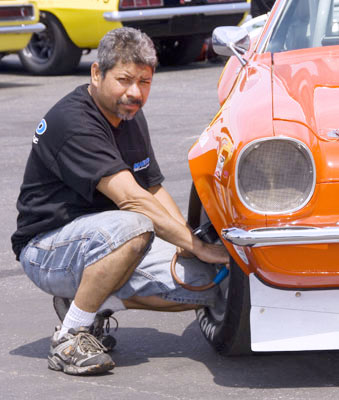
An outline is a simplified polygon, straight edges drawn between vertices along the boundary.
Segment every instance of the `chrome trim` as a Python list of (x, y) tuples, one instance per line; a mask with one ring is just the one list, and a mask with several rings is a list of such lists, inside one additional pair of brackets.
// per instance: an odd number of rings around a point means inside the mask
[[(313, 195), (315, 189), (316, 181), (316, 169), (314, 160), (313, 155), (309, 148), (301, 141), (297, 139), (284, 136), (271, 136), (273, 137), (261, 138), (253, 141), (244, 146), (241, 150), (239, 154), (236, 162), (235, 175), (235, 181), (237, 193), (239, 198), (241, 202), (247, 209), (260, 215), (276, 215), (290, 213), (297, 211), (305, 206), (309, 201)], [(312, 188), (308, 196), (303, 203), (299, 206), (293, 209), (280, 211), (270, 211), (268, 210), (264, 212), (256, 210), (248, 205), (241, 194), (239, 187), (238, 178), (239, 164), (242, 156), (245, 151), (250, 147), (261, 142), (268, 141), (271, 140), (286, 140), (294, 142), (303, 147), (310, 157), (314, 173), (313, 180)]]
[(231, 14), (244, 13), (250, 11), (250, 4), (246, 2), (240, 2), (242, 3), (222, 4), (218, 4), (195, 6), (171, 7), (165, 8), (145, 9), (105, 12), (103, 15), (105, 20), (109, 21), (118, 22), (145, 20), (149, 20), (168, 19), (177, 16), (181, 16), (197, 14), (212, 15), (227, 15)]
[(21, 34), (38, 33), (44, 30), (46, 26), (41, 23), (36, 23), (38, 24), (19, 25), (21, 26), (15, 25), (17, 26), (6, 26), (0, 27), (0, 34)]
[(286, 227), (274, 228), (260, 228), (247, 231), (239, 228), (222, 229), (221, 234), (224, 239), (235, 245), (250, 247), (259, 247), (283, 245), (315, 244), (328, 243), (339, 243), (339, 227), (328, 227), (322, 228), (299, 226), (284, 226)]
[(282, 1), (278, 6), (278, 9), (273, 16), (270, 28), (260, 40), (258, 43), (257, 50), (256, 48), (257, 53), (261, 54), (265, 52), (266, 50), (267, 45), (270, 40), (272, 34), (278, 22), (279, 21), (284, 8), (284, 6), (288, 0), (284, 0), (286, 1)]

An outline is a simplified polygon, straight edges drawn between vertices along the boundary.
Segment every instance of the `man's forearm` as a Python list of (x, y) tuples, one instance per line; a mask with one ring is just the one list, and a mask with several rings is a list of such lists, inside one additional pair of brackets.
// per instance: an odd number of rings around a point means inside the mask
[[(121, 210), (132, 211), (144, 214), (152, 220), (156, 234), (161, 238), (175, 245), (183, 248), (195, 254), (199, 251), (200, 241), (194, 236), (186, 225), (185, 221), (179, 210), (175, 211), (175, 206), (172, 205), (168, 208), (173, 209), (178, 218), (173, 217), (166, 208), (166, 205), (171, 204), (171, 200), (164, 193), (160, 197), (160, 201), (151, 193), (138, 185), (129, 171), (124, 170), (112, 176), (102, 178), (96, 188), (111, 199)], [(161, 201), (164, 201), (165, 205), (162, 205)]]
[[(226, 263), (229, 259), (227, 252), (223, 246), (204, 243), (194, 235), (186, 224), (182, 216), (178, 219), (174, 218), (155, 196), (137, 184), (134, 178), (128, 170), (122, 170), (116, 174), (102, 178), (96, 188), (110, 199), (122, 210), (132, 211), (144, 214), (152, 220), (157, 235), (163, 239), (194, 254), (203, 261), (211, 263)], [(172, 204), (170, 199), (169, 204)]]
[(161, 204), (168, 212), (170, 215), (184, 225), (186, 225), (186, 221), (179, 208), (172, 197), (163, 186), (159, 184), (148, 189), (148, 190)]
[(193, 234), (186, 223), (186, 222), (180, 213), (181, 218), (172, 216), (162, 203), (150, 193), (133, 200), (130, 199), (119, 204), (119, 209), (142, 213), (152, 220), (156, 234), (161, 238), (175, 245), (183, 248), (186, 250), (195, 254), (199, 251), (200, 241)]

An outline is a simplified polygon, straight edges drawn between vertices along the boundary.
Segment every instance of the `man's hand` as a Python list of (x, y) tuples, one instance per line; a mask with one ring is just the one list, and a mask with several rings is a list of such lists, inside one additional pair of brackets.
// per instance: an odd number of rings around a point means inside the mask
[(178, 256), (185, 258), (192, 258), (196, 256), (192, 253), (180, 247), (177, 247), (176, 250), (176, 254), (177, 252)]
[(230, 258), (229, 254), (223, 244), (212, 244), (204, 242), (197, 238), (198, 241), (196, 245), (195, 251), (195, 255), (202, 261), (212, 264), (221, 264), (229, 266), (230, 262)]

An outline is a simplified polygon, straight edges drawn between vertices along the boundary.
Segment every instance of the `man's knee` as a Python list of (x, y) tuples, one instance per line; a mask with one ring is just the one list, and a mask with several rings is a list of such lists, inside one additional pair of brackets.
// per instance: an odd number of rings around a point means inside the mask
[[(136, 266), (144, 256), (147, 252), (151, 245), (154, 236), (153, 232), (143, 232), (139, 234), (131, 237), (131, 239), (125, 241), (120, 245), (114, 249), (108, 254), (88, 266), (97, 266), (101, 272), (109, 272), (112, 267), (116, 270), (118, 270), (120, 265), (124, 268), (134, 265)], [(87, 268), (86, 266), (84, 273), (94, 273), (93, 268)]]
[(117, 211), (110, 211), (102, 213), (101, 218), (110, 226), (116, 226), (116, 225), (120, 226), (123, 231), (130, 232), (138, 231), (142, 232), (149, 231), (154, 231), (153, 223), (152, 220), (143, 214), (131, 211), (125, 211), (119, 210)]
[(144, 232), (139, 235), (133, 237), (111, 252), (102, 258), (85, 268), (83, 273), (81, 282), (99, 282), (101, 289), (105, 287), (113, 292), (116, 291), (127, 282), (136, 267), (140, 261), (145, 255), (153, 237), (153, 232)]
[(149, 218), (142, 214), (133, 212), (126, 212), (125, 218), (125, 222), (123, 228), (125, 233), (125, 237), (130, 238), (121, 245), (127, 248), (129, 252), (131, 252), (138, 258), (142, 258), (147, 251), (154, 237), (154, 229), (152, 221)]
[(139, 235), (134, 237), (129, 241), (125, 244), (128, 246), (128, 250), (132, 252), (136, 256), (142, 257), (145, 253), (149, 247), (154, 235), (153, 232), (144, 232)]
[[(119, 246), (129, 241), (134, 238), (137, 238), (144, 233), (151, 234), (144, 236), (151, 238), (154, 231), (154, 228), (152, 220), (143, 214), (129, 211), (122, 211), (114, 211), (102, 213), (96, 222), (97, 224), (98, 232), (103, 233), (106, 237), (110, 237), (112, 242), (116, 245)], [(136, 242), (141, 241), (138, 238)]]

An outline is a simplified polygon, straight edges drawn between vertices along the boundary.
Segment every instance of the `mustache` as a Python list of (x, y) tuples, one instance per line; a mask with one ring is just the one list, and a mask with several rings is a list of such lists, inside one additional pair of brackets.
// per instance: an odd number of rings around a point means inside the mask
[(117, 102), (118, 105), (137, 105), (141, 107), (142, 107), (142, 101), (138, 99), (131, 99), (125, 100), (119, 99)]

